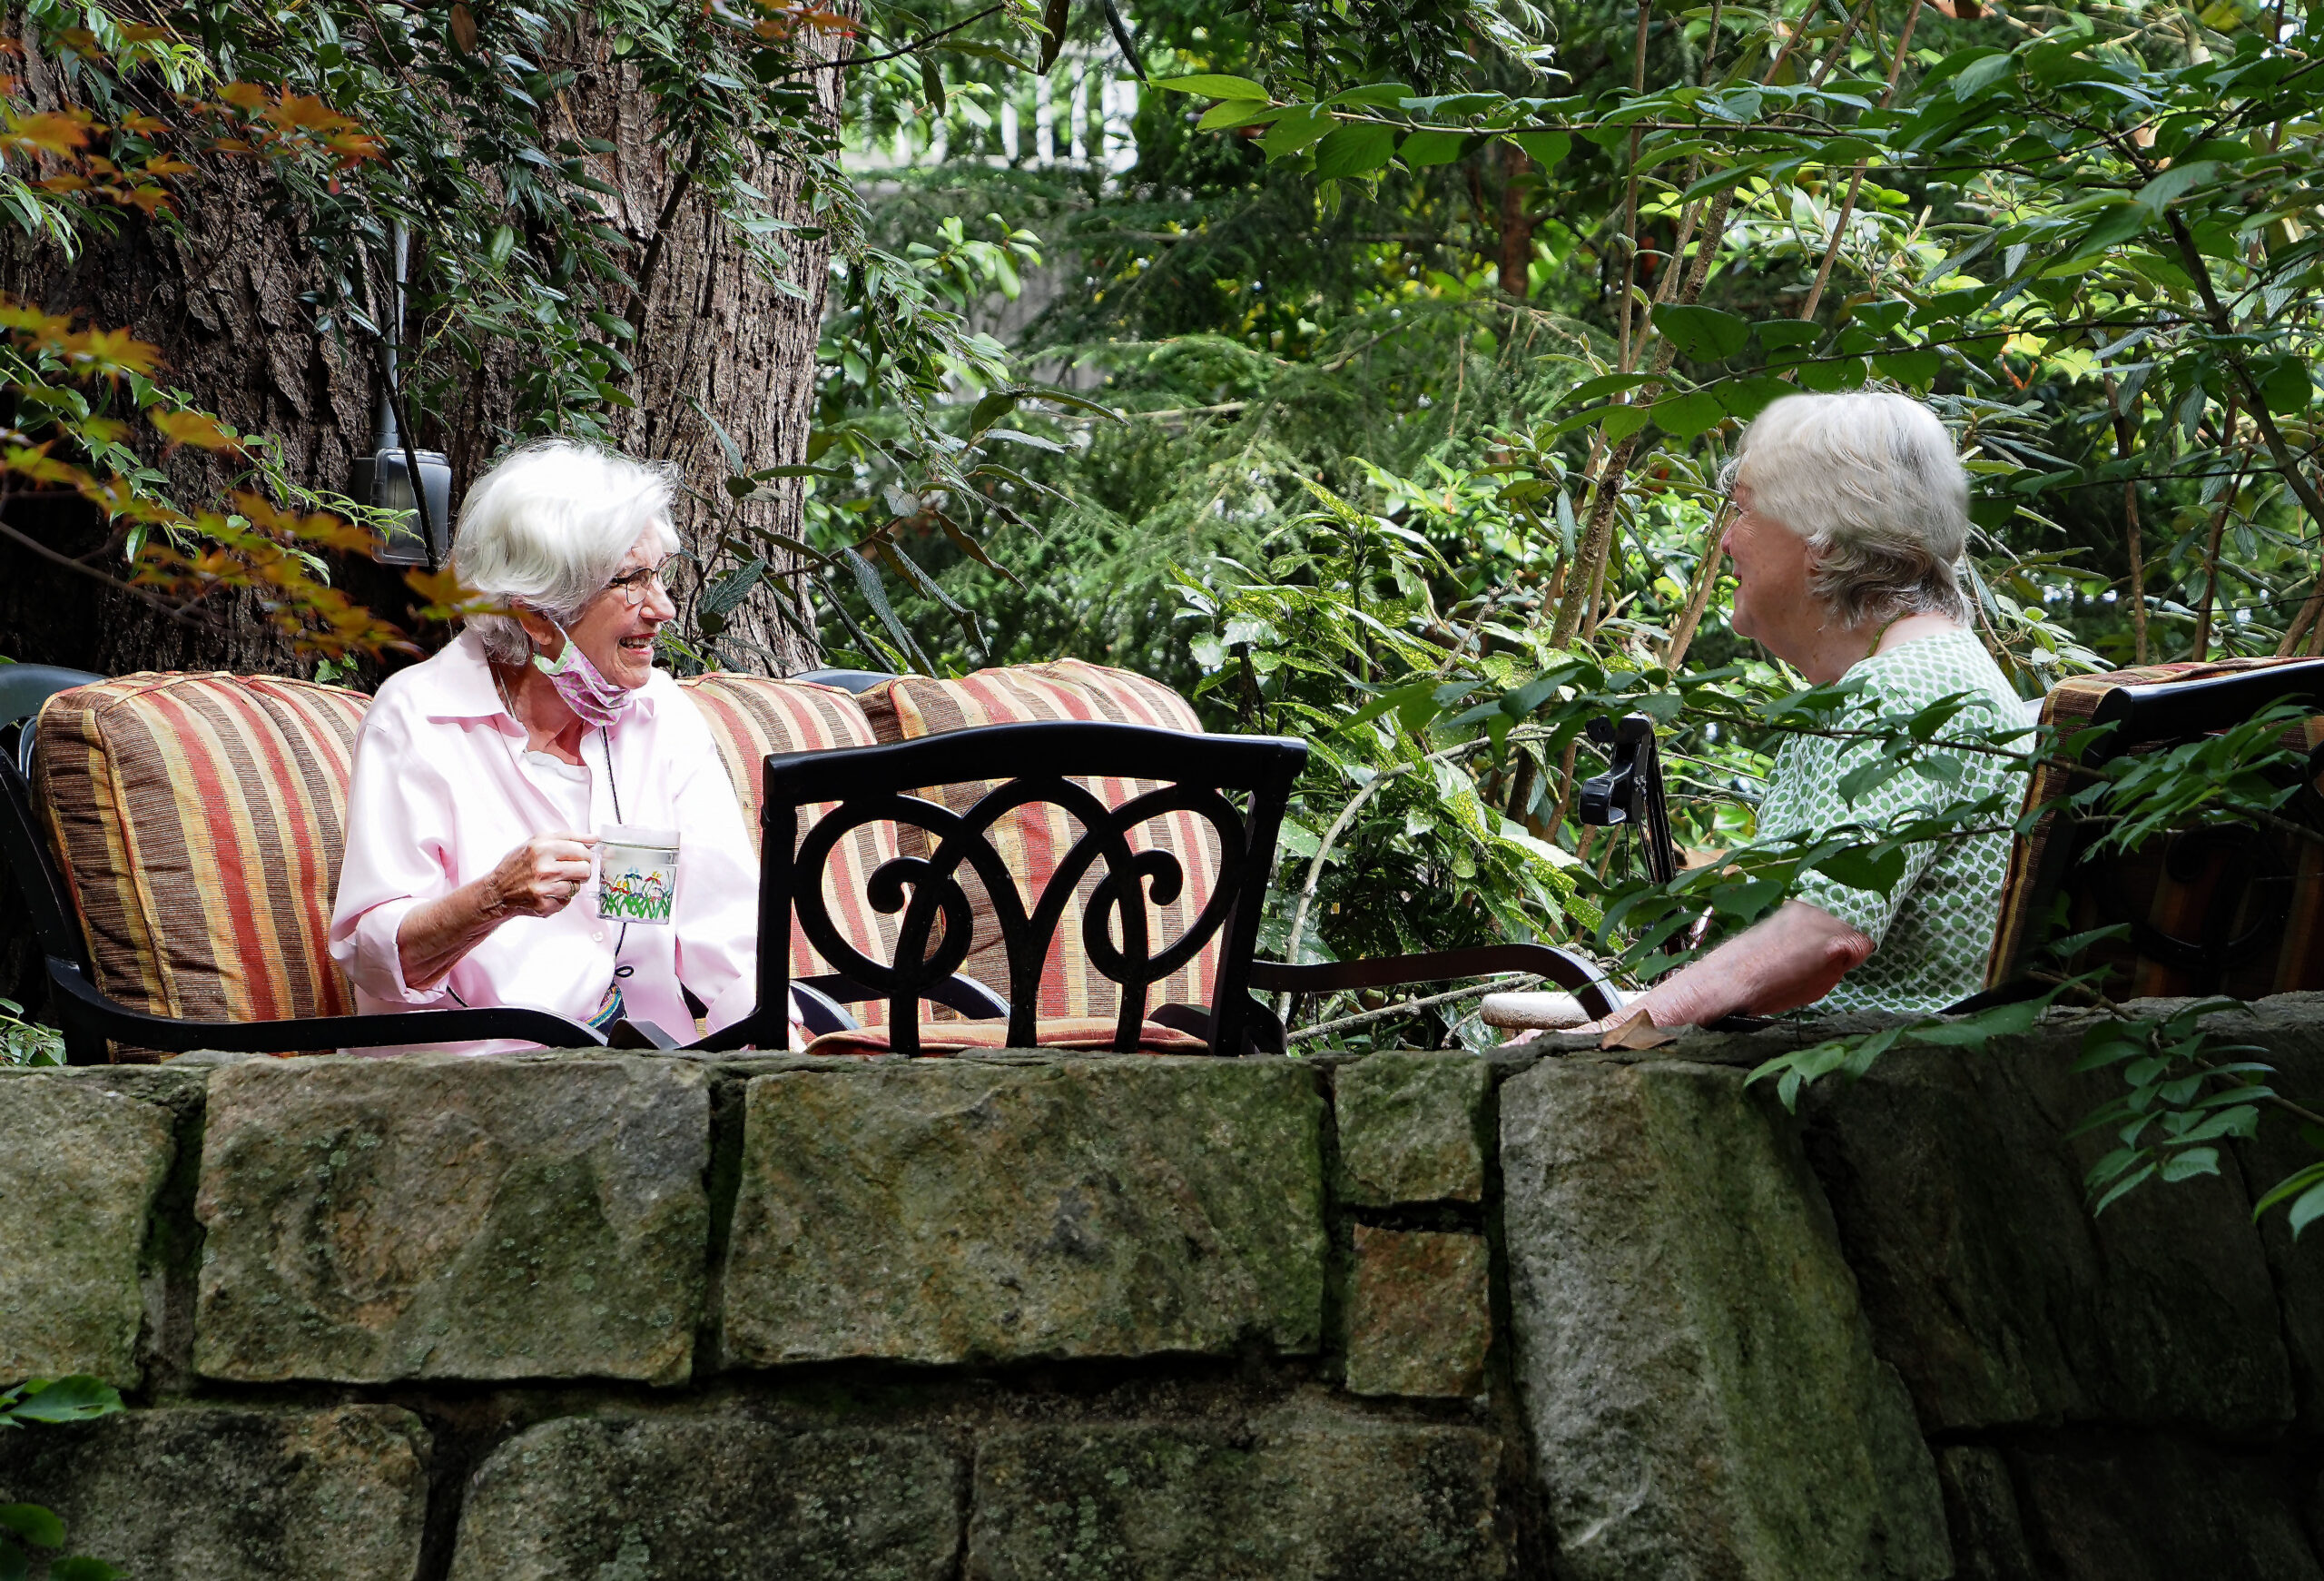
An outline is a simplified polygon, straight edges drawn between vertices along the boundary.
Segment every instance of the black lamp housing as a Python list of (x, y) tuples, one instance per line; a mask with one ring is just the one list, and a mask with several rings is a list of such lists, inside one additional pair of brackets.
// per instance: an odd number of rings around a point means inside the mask
[(398, 514), (381, 530), (373, 558), (385, 564), (439, 568), (449, 555), (452, 469), (443, 452), (412, 449), (400, 434), (396, 414), (397, 351), (402, 336), (406, 284), (407, 232), (399, 222), (393, 227), (391, 242), (395, 295), (393, 337), (382, 341), (383, 384), (371, 453), (356, 459), (350, 469), (350, 496), (378, 509)]
[[(385, 564), (440, 566), (448, 556), (452, 472), (448, 458), (442, 452), (422, 450), (407, 452), (399, 442), (391, 414), (383, 418), (372, 454), (356, 459), (351, 469), (350, 494), (380, 510), (400, 513), (395, 520), (384, 525), (373, 558)], [(411, 461), (416, 461), (426, 504), (424, 534), (419, 497), (411, 482)]]

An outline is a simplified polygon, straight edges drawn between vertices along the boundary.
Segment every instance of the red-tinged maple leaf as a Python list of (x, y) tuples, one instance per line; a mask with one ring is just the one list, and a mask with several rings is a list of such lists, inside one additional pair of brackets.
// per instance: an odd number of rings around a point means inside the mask
[(22, 335), (32, 350), (51, 350), (60, 346), (71, 329), (69, 318), (47, 313), (34, 305), (0, 296), (0, 327)]
[(219, 91), (219, 98), (250, 114), (256, 114), (266, 109), (271, 101), (268, 92), (263, 86), (251, 83), (237, 81), (227, 84)]
[(297, 533), (303, 541), (333, 551), (353, 555), (369, 555), (375, 547), (376, 539), (367, 529), (336, 516), (318, 512), (300, 519)]
[(89, 181), (81, 176), (70, 174), (59, 174), (41, 179), (34, 184), (44, 190), (58, 193), (66, 193), (88, 190), (91, 184)]
[(183, 524), (183, 518), (175, 510), (139, 494), (131, 480), (114, 476), (81, 489), (83, 496), (103, 509), (110, 519), (126, 519), (143, 524), (176, 526)]
[(297, 522), (296, 515), (283, 512), (266, 496), (249, 490), (234, 490), (229, 497), (237, 513), (255, 526), (266, 529), (289, 526)]
[(253, 578), (281, 589), (295, 591), (304, 574), (295, 563), (281, 556), (254, 558), (251, 566)]
[(350, 168), (361, 161), (383, 157), (385, 151), (383, 140), (367, 133), (350, 131), (335, 133), (324, 139), (325, 144), (341, 156), (341, 169)]
[(140, 135), (153, 136), (163, 134), (171, 130), (167, 124), (141, 112), (131, 112), (115, 123), (119, 128)]
[(62, 350), (82, 376), (98, 375), (116, 382), (125, 371), (149, 376), (161, 365), (159, 347), (138, 341), (126, 330), (104, 330), (93, 327), (64, 337)]
[(85, 469), (49, 455), (49, 444), (36, 446), (11, 448), (0, 460), (6, 469), (42, 483), (80, 489), (85, 485), (94, 485), (94, 479)]
[[(366, 552), (373, 546), (370, 534), (335, 516), (321, 511), (306, 515), (281, 509), (264, 496), (251, 491), (237, 490), (230, 496), (237, 512), (255, 527), (280, 539), (294, 539), (335, 548), (350, 548)], [(282, 558), (281, 551), (269, 546), (266, 554)]]
[(79, 490), (83, 496), (103, 509), (109, 519), (122, 515), (122, 507), (135, 503), (136, 498), (133, 488), (127, 480), (118, 477), (99, 480), (93, 478)]
[(93, 32), (84, 28), (70, 28), (62, 30), (54, 35), (54, 40), (67, 53), (82, 55), (94, 55), (102, 53), (102, 46)]
[(85, 111), (75, 109), (20, 114), (13, 110), (5, 111), (5, 133), (0, 135), (0, 150), (27, 154), (46, 153), (67, 159), (88, 143), (93, 117)]
[(136, 207), (150, 217), (172, 209), (172, 198), (165, 189), (152, 184), (142, 184), (125, 189), (115, 189), (113, 200), (121, 205)]
[(305, 131), (320, 135), (353, 127), (354, 124), (317, 97), (286, 92), (281, 100), (263, 114), (263, 120), (286, 131)]
[(168, 41), (175, 37), (172, 31), (163, 27), (148, 24), (122, 24), (120, 33), (125, 41), (133, 44), (146, 44)]
[(184, 444), (212, 451), (239, 451), (242, 449), (240, 438), (212, 416), (196, 410), (168, 410), (157, 406), (146, 409), (148, 420), (169, 439), (171, 450)]
[(228, 137), (212, 140), (208, 145), (211, 151), (227, 154), (251, 154), (256, 152), (252, 145), (243, 139)]
[(463, 586), (454, 571), (448, 568), (433, 572), (415, 569), (406, 572), (405, 581), (425, 601), (417, 612), (420, 619), (441, 623), (484, 614), (504, 614), (509, 612), (505, 601)]
[(162, 179), (192, 173), (194, 167), (186, 162), (169, 154), (158, 154), (143, 162), (141, 173), (148, 177)]
[(141, 558), (128, 580), (132, 586), (142, 587), (167, 596), (182, 596), (189, 585), (186, 578), (174, 569), (145, 557), (153, 554), (150, 548)]

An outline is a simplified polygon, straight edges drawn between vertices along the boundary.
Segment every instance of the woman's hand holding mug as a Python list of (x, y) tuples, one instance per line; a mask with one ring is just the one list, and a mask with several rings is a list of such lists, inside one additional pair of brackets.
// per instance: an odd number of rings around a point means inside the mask
[(591, 848), (597, 844), (596, 837), (566, 831), (533, 836), (512, 849), (496, 866), (487, 882), (498, 914), (547, 917), (561, 912), (593, 876)]

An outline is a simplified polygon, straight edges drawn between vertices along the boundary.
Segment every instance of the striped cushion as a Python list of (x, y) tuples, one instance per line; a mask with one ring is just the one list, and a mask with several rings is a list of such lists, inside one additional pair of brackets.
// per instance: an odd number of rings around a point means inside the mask
[[(2128, 923), (2132, 936), (2091, 945), (2075, 955), (2073, 971), (2109, 970), (2102, 990), (2115, 998), (2226, 993), (2246, 998), (2324, 987), (2324, 866), (2318, 844), (2241, 826), (2158, 835), (2131, 852), (2084, 863), (2080, 853), (2102, 830), (2080, 828), (2053, 810), (2014, 843), (1996, 938), (1986, 967), (1989, 988), (2045, 967), (2043, 946), (2050, 938)], [(2042, 722), (2068, 733), (2092, 717), (2105, 694), (2119, 687), (2200, 680), (2296, 660), (2239, 658), (2200, 664), (2181, 662), (2073, 677), (2060, 683), (2044, 699)], [(2094, 782), (2093, 776), (2052, 762), (2035, 768), (2025, 807), (2048, 805)], [(2287, 732), (2285, 746), (2305, 752), (2324, 741), (2324, 717)]]
[[(704, 717), (743, 805), (754, 852), (760, 845), (763, 763), (769, 754), (875, 745), (876, 739), (854, 697), (842, 689), (814, 684), (718, 671), (680, 681)], [(870, 874), (898, 854), (895, 825), (882, 823), (862, 826), (833, 855), (825, 870), (824, 894), (829, 912), (846, 937), (874, 961), (891, 961), (895, 919), (870, 908), (866, 894)], [(794, 925), (790, 968), (794, 976), (814, 976), (832, 970)], [(867, 1025), (885, 1020), (884, 1000), (852, 1007)], [(832, 808), (828, 805), (803, 811), (800, 832)]]
[[(980, 671), (956, 680), (903, 677), (875, 688), (862, 698), (873, 728), (884, 740), (906, 740), (968, 727), (1037, 721), (1108, 721), (1201, 733), (1200, 720), (1170, 687), (1130, 673), (1074, 659), (1056, 663)], [(1175, 942), (1196, 918), (1215, 888), (1222, 859), (1216, 832), (1193, 814), (1175, 813), (1130, 833), (1134, 849), (1164, 849), (1179, 857), (1187, 880), (1177, 902), (1148, 908), (1155, 951)], [(1083, 880), (1049, 946), (1038, 1013), (1044, 1022), (1113, 1016), (1118, 1009), (1119, 989), (1089, 963), (1079, 944), (1078, 917), (1104, 872), (1100, 862)], [(1034, 804), (1000, 821), (990, 836), (1030, 910), (1059, 861), (1082, 834), (1080, 823), (1052, 805)], [(976, 934), (961, 971), (1006, 994), (1009, 991), (1007, 957), (991, 901), (974, 874), (962, 868), (962, 884), (970, 899)], [(1148, 1006), (1165, 1003), (1209, 1003), (1222, 940), (1216, 936), (1192, 962), (1148, 990)], [(1159, 782), (1128, 779), (1079, 780), (1109, 807), (1159, 787)], [(997, 782), (934, 786), (920, 794), (964, 814)], [(916, 830), (905, 829), (901, 836), (907, 854), (926, 854)]]
[[(152, 1013), (204, 1020), (251, 1021), (352, 1013), (352, 995), (328, 953), (329, 923), (343, 846), (342, 825), (354, 742), (369, 697), (353, 691), (290, 679), (142, 673), (69, 690), (50, 700), (38, 720), (35, 787), (86, 935), (99, 988), (123, 1003)], [(159, 1056), (123, 1048), (115, 1057), (143, 1062)]]

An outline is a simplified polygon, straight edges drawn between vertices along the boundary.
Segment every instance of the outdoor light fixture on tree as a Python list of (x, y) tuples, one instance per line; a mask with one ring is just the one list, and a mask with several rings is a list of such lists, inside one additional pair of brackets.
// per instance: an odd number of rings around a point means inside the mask
[(443, 452), (415, 450), (398, 421), (398, 349), (402, 336), (406, 273), (407, 232), (399, 222), (392, 230), (394, 301), (392, 331), (381, 337), (382, 380), (372, 453), (356, 459), (351, 469), (350, 496), (379, 509), (399, 513), (395, 520), (382, 525), (374, 557), (383, 564), (440, 567), (449, 551), (451, 468)]

